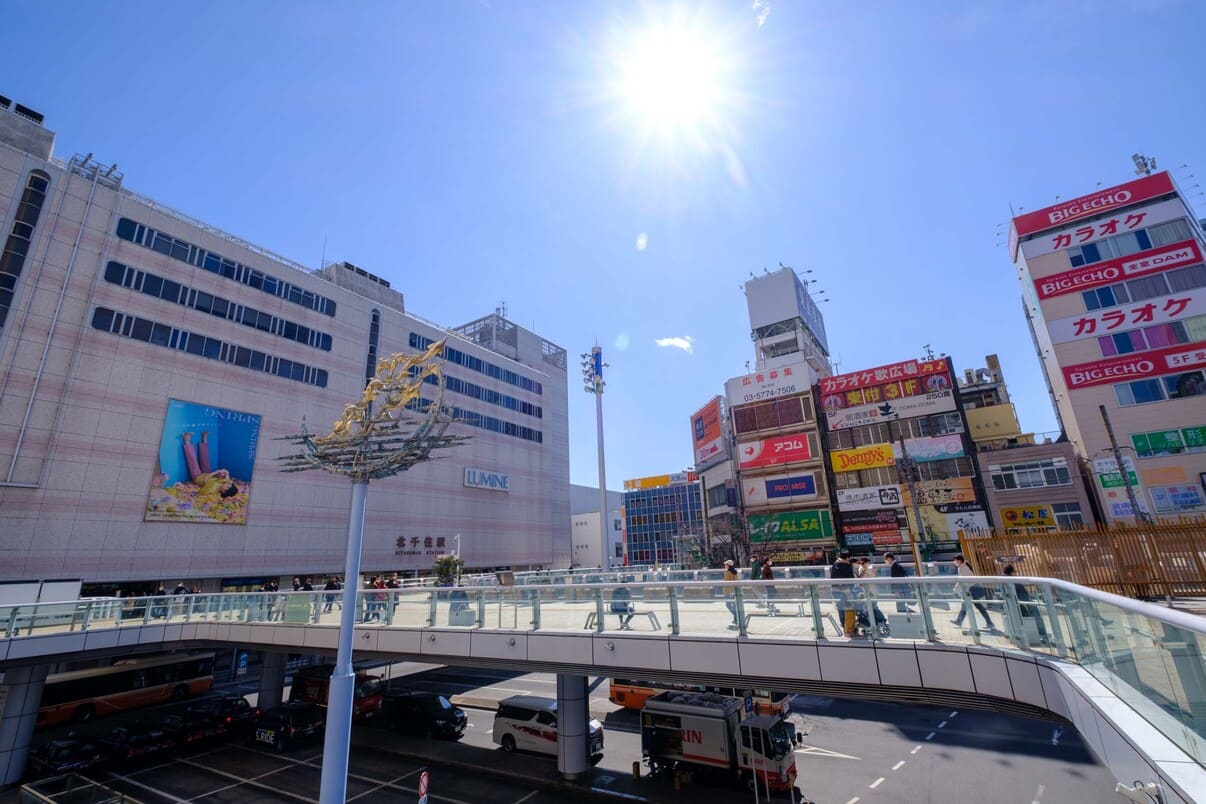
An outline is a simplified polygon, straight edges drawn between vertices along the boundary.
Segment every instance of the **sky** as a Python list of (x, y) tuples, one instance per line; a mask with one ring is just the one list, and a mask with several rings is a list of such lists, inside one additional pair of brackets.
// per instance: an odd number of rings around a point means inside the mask
[(1024, 431), (1049, 432), (1058, 428), (1022, 314), (1019, 288), (1003, 242), (1011, 208), (1031, 210), (1133, 178), (1132, 152), (1155, 156), (1206, 217), (1196, 171), (1206, 178), (1202, 43), (1206, 4), (1187, 0), (1040, 0), (940, 2), (740, 0), (732, 3), (501, 1), (98, 3), (2, 0), (5, 35), (0, 54), (0, 93), (43, 113), (61, 159), (81, 152), (120, 166), (126, 187), (309, 266), (344, 259), (390, 280), (414, 313), (446, 326), (460, 326), (505, 304), (510, 318), (569, 351), (571, 482), (598, 484), (594, 400), (580, 389), (578, 355), (598, 343), (609, 365), (604, 403), (607, 485), (618, 490), (624, 479), (684, 470), (693, 463), (689, 417), (754, 360), (742, 282), (781, 263), (814, 273), (833, 360), (846, 372), (934, 353), (949, 353), (959, 374), (998, 354)]

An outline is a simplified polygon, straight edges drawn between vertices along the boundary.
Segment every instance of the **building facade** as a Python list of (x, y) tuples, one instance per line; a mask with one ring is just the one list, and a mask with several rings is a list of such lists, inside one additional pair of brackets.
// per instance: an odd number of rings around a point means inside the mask
[(446, 401), (454, 407), (455, 429), (473, 440), (395, 478), (374, 482), (368, 496), (363, 558), (365, 571), (425, 569), (457, 542), (468, 567), (569, 564), (568, 405), (565, 350), (495, 314), (452, 331), (409, 315), (402, 295), (384, 280), (347, 262), (310, 269), (125, 189), (122, 174), (87, 157), (53, 158), (53, 135), (36, 115), (0, 106), (0, 224), (6, 239), (0, 270), (0, 525), (7, 579), (74, 578), (131, 589), (183, 579), (216, 589), (227, 580), (340, 572), (343, 561), (350, 493), (348, 481), (318, 472), (282, 474), (275, 459), (291, 448), (275, 440), (307, 426), (322, 433), (363, 390), (380, 357), (420, 351), (445, 338)]
[(1037, 532), (1083, 528), (1095, 524), (1096, 518), (1087, 488), (1085, 466), (1063, 433), (1049, 433), (1036, 438), (1035, 434), (1021, 432), (997, 355), (987, 355), (985, 369), (965, 369), (963, 378), (959, 380), (959, 391), (970, 433), (975, 446), (979, 474), (983, 478), (988, 508), (998, 533)]
[[(1103, 515), (1107, 522), (1135, 522), (1136, 513), (1129, 499), (1133, 493), (1141, 516), (1170, 517), (1206, 514), (1206, 296), (1203, 231), (1168, 172), (1160, 172), (1019, 216), (1012, 219), (1009, 246), (1021, 286), (1027, 318), (1062, 426), (1077, 455), (1087, 463)], [(1109, 431), (1111, 427), (1124, 466), (1118, 465)]]
[(976, 469), (973, 444), (954, 381), (949, 357), (920, 360), (910, 360), (822, 379), (818, 387), (824, 411), (824, 431), (839, 526), (844, 546), (861, 550), (908, 547), (914, 538), (926, 549), (949, 550), (957, 548), (959, 537), (987, 533), (990, 524), (983, 487)]
[[(570, 484), (570, 505), (572, 517), (572, 548), (571, 561), (574, 567), (593, 567), (601, 563), (600, 540), (601, 536), (598, 487)], [(606, 491), (608, 553), (610, 565), (623, 565), (625, 557), (625, 536), (623, 524), (623, 496), (620, 492)]]
[(700, 562), (701, 545), (705, 544), (706, 536), (703, 513), (701, 484), (695, 471), (630, 479), (624, 482), (624, 513), (628, 565), (695, 564)]

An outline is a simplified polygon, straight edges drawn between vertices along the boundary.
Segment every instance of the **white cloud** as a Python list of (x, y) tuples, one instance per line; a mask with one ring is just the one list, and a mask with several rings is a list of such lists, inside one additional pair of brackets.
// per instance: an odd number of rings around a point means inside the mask
[(641, 231), (636, 238), (636, 249), (639, 251), (643, 251), (647, 248), (648, 238), (647, 233)]
[(620, 333), (615, 339), (614, 344), (617, 351), (625, 351), (628, 347), (630, 343), (630, 339), (628, 335), (624, 333)]
[(769, 0), (754, 0), (751, 9), (756, 12), (757, 23), (759, 28), (763, 27), (771, 12), (771, 6)]
[(693, 354), (693, 338), (689, 336), (671, 337), (656, 339), (655, 342), (658, 347), (671, 347), (680, 349), (689, 354)]

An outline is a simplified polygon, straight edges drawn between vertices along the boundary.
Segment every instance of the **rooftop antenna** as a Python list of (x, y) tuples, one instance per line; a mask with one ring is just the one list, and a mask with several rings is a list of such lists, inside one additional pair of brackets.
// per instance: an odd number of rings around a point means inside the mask
[(325, 232), (324, 235), (322, 250), (320, 261), (320, 269), (325, 268), (326, 264), (325, 254), (327, 245), (327, 235)]
[(1131, 156), (1135, 167), (1135, 175), (1148, 176), (1157, 168), (1156, 159), (1153, 157), (1149, 158), (1138, 152)]
[(932, 361), (934, 358), (934, 354), (932, 350), (931, 344), (926, 343), (923, 347), (925, 358), (928, 361)]
[(498, 308), (497, 306), (495, 310), (495, 314), (503, 318), (506, 318), (508, 313), (507, 305), (505, 300), (500, 302)]

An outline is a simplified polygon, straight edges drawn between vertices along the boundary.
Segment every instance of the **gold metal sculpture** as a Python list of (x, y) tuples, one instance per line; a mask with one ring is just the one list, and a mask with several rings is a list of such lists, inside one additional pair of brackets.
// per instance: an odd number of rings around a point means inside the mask
[[(455, 420), (443, 401), (444, 383), (442, 354), (445, 342), (442, 338), (420, 354), (396, 354), (378, 363), (375, 376), (369, 381), (359, 401), (347, 405), (327, 436), (317, 436), (309, 432), (303, 419), (301, 434), (280, 438), (302, 447), (302, 452), (281, 456), (282, 471), (291, 472), (319, 469), (363, 481), (392, 476), (430, 458), (432, 451), (465, 443), (470, 437), (446, 434), (447, 427)], [(420, 394), (424, 385), (434, 386), (435, 399), (424, 400)]]

